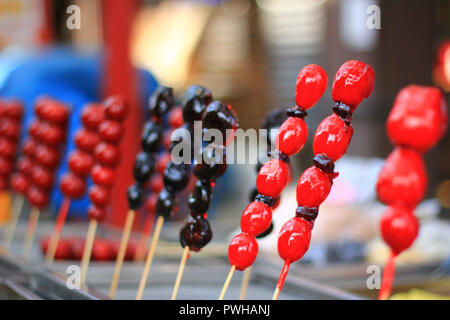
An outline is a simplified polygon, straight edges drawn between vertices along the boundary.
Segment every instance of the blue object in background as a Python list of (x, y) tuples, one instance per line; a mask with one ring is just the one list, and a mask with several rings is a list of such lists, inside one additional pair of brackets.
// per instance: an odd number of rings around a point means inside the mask
[[(55, 177), (55, 182), (50, 201), (56, 211), (60, 207), (63, 196), (59, 187), (59, 182), (62, 174), (67, 171), (67, 156), (75, 146), (73, 140), (74, 135), (81, 125), (80, 117), (82, 107), (88, 103), (101, 101), (103, 65), (100, 55), (85, 57), (67, 48), (54, 48), (49, 50), (39, 52), (24, 58), (23, 63), (18, 63), (16, 58), (6, 55), (0, 56), (0, 69), (9, 71), (4, 78), (0, 90), (0, 97), (7, 98), (19, 98), (24, 104), (25, 109), (22, 130), (22, 139), (27, 133), (27, 128), (33, 117), (33, 106), (35, 99), (42, 95), (46, 95), (61, 101), (65, 103), (71, 107), (71, 114), (68, 126), (68, 143), (61, 164)], [(149, 73), (145, 71), (138, 71), (137, 86), (139, 92), (140, 104), (145, 111), (149, 97), (157, 85), (155, 78)], [(87, 194), (83, 198), (72, 201), (69, 212), (70, 217), (85, 217), (89, 200)], [(10, 61), (15, 61), (12, 69)], [(88, 180), (89, 186), (93, 183)]]

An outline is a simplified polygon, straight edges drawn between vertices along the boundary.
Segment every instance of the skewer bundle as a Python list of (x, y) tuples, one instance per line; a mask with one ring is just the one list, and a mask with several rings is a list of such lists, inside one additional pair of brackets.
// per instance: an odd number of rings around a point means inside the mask
[(69, 108), (60, 102), (51, 98), (43, 97), (37, 100), (35, 104), (35, 110), (38, 120), (32, 123), (29, 128), (29, 133), (33, 140), (30, 152), (33, 162), (29, 175), (29, 185), (26, 189), (26, 196), (32, 207), (28, 223), (23, 249), (23, 254), (27, 259), (30, 254), (40, 212), (44, 208), (48, 205), (49, 199), (49, 193), (53, 186), (55, 173), (61, 159), (66, 138), (66, 132), (69, 114)]
[(116, 96), (106, 99), (103, 105), (105, 118), (97, 124), (97, 133), (100, 138), (97, 144), (91, 143), (95, 145), (94, 152), (95, 162), (90, 172), (91, 177), (94, 184), (89, 190), (89, 196), (92, 203), (88, 210), (89, 220), (90, 218), (86, 240), (84, 246), (81, 264), (81, 283), (85, 284), (88, 266), (90, 261), (97, 227), (99, 221), (103, 221), (106, 217), (107, 207), (109, 200), (109, 190), (113, 186), (115, 175), (114, 170), (120, 161), (120, 152), (118, 146), (123, 136), (123, 122), (128, 112), (128, 105), (121, 97)]
[(156, 165), (158, 150), (159, 152), (163, 131), (163, 117), (170, 111), (173, 106), (174, 100), (172, 88), (160, 86), (155, 91), (149, 101), (149, 108), (151, 120), (146, 123), (143, 129), (141, 143), (143, 151), (136, 156), (133, 169), (134, 184), (128, 188), (128, 199), (129, 209), (127, 216), (117, 257), (115, 269), (110, 289), (110, 298), (114, 298), (117, 286), (120, 276), (121, 269), (125, 255), (135, 215), (135, 211), (142, 206), (145, 196), (147, 185)]
[(222, 138), (217, 140), (219, 136), (215, 138), (213, 142), (200, 150), (200, 158), (195, 157), (194, 162), (193, 172), (197, 180), (188, 202), (190, 211), (190, 215), (185, 225), (180, 231), (180, 241), (181, 245), (184, 249), (172, 295), (172, 300), (176, 299), (177, 294), (182, 277), (185, 265), (190, 251), (198, 252), (210, 242), (213, 234), (209, 223), (207, 219), (207, 215), (212, 197), (212, 191), (217, 179), (225, 173), (227, 168), (225, 147), (233, 140), (234, 133), (238, 126), (238, 121), (233, 109), (229, 106), (220, 101), (215, 101), (207, 106), (203, 118), (203, 127), (205, 132), (209, 129), (218, 129)]
[(425, 195), (427, 180), (426, 170), (422, 155), (436, 144), (446, 132), (448, 120), (447, 115), (447, 107), (442, 93), (439, 88), (411, 85), (402, 89), (397, 96), (387, 121), (387, 133), (395, 148), (389, 156), (379, 174), (377, 184), (377, 193), (380, 201), (389, 206), (382, 216), (380, 224), (381, 236), (390, 248), (391, 252), (384, 270), (379, 299), (389, 299), (395, 270), (395, 259), (402, 252), (410, 247), (418, 235), (419, 229), (419, 223), (414, 214), (414, 209), (421, 201)]
[(321, 97), (326, 88), (328, 79), (324, 70), (319, 65), (307, 65), (298, 73), (296, 89), (295, 107), (287, 109), (286, 113), (288, 117), (280, 127), (275, 141), (277, 149), (272, 159), (265, 163), (260, 169), (256, 181), (257, 193), (254, 201), (245, 208), (241, 218), (241, 233), (233, 237), (229, 246), (228, 255), (231, 267), (219, 297), (222, 301), (232, 277), (236, 269), (242, 271), (252, 265), (258, 255), (258, 247), (256, 236), (266, 231), (272, 224), (272, 211), (278, 198), (290, 179), (288, 162), (290, 157), (300, 151), (306, 142), (308, 131), (304, 118), (307, 114), (306, 110), (314, 106)]
[(287, 221), (280, 230), (278, 241), (278, 253), (284, 261), (284, 265), (277, 283), (273, 299), (277, 299), (281, 291), (291, 263), (301, 259), (309, 247), (311, 232), (318, 214), (320, 205), (327, 197), (331, 189), (334, 180), (338, 175), (334, 170), (334, 163), (345, 154), (353, 134), (353, 129), (351, 125), (351, 118), (354, 111), (363, 99), (367, 99), (373, 90), (375, 73), (371, 67), (359, 61), (352, 60), (343, 64), (338, 70), (333, 81), (332, 96), (334, 101), (333, 114), (324, 119), (317, 128), (313, 141), (314, 165), (306, 170), (298, 179), (296, 192), (298, 205), (295, 217)]
[[(105, 112), (104, 107), (100, 104), (90, 104), (85, 106), (82, 112), (81, 117), (83, 127), (76, 132), (74, 138), (77, 149), (71, 152), (68, 159), (68, 166), (70, 171), (63, 176), (60, 182), (60, 188), (65, 197), (57, 216), (54, 229), (46, 252), (46, 259), (49, 263), (53, 262), (58, 246), (59, 239), (63, 228), (70, 205), (72, 199), (80, 198), (84, 195), (86, 187), (86, 178), (90, 171), (94, 163), (94, 153), (98, 157), (113, 159), (117, 156), (116, 153), (118, 152), (116, 147), (104, 144), (99, 144), (100, 137), (97, 133), (97, 127), (105, 118)], [(99, 190), (93, 189), (94, 194)]]
[[(155, 207), (156, 215), (158, 216), (151, 244), (146, 258), (143, 272), (140, 281), (136, 298), (138, 300), (142, 299), (156, 247), (163, 224), (165, 219), (170, 218), (171, 214), (177, 209), (177, 200), (176, 195), (186, 188), (191, 176), (191, 165), (183, 161), (176, 163), (171, 159), (165, 166), (163, 177), (163, 181), (164, 185), (163, 189), (159, 192)], [(212, 95), (209, 90), (201, 86), (193, 85), (188, 88), (182, 99), (183, 117), (184, 124), (174, 132), (172, 142), (170, 148), (171, 153), (181, 149), (177, 154), (189, 163), (192, 159), (194, 143), (194, 126), (195, 122), (201, 121), (205, 110), (212, 100)], [(183, 148), (184, 143), (189, 146), (190, 152), (185, 154)]]

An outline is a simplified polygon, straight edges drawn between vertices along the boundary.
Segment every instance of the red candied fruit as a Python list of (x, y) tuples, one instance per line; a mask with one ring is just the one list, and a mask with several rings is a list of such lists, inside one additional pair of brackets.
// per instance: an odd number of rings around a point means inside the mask
[(5, 115), (17, 121), (21, 121), (23, 114), (23, 105), (20, 101), (16, 100), (6, 100), (8, 101), (4, 101), (4, 115)]
[(332, 93), (332, 97), (334, 101), (343, 103), (349, 106), (354, 110), (361, 102), (364, 99), (368, 98), (374, 87), (375, 74), (373, 69), (371, 66), (359, 61), (351, 60), (344, 63), (337, 71), (333, 82)]
[(415, 85), (411, 85), (402, 89), (398, 94), (395, 100), (394, 105), (388, 117), (387, 124), (387, 132), (390, 139), (396, 146), (407, 146), (422, 152), (426, 151), (435, 145), (442, 136), (446, 132), (448, 123), (447, 108), (443, 95), (440, 89), (433, 87), (426, 87)]
[(402, 148), (396, 148), (387, 158), (379, 174), (376, 187), (378, 196), (383, 203), (390, 205), (399, 204), (411, 207), (415, 207), (423, 198), (425, 194), (427, 182), (427, 178), (425, 166), (421, 155), (413, 150)]
[(104, 141), (112, 143), (119, 143), (122, 137), (123, 133), (123, 128), (120, 122), (119, 122), (115, 120), (105, 120), (99, 124), (97, 132)]
[(108, 187), (112, 186), (112, 185), (114, 181), (114, 172), (111, 168), (99, 165), (94, 165), (91, 171), (91, 176), (94, 183), (98, 185)]
[(8, 158), (12, 158), (15, 156), (16, 152), (16, 143), (12, 140), (2, 136), (0, 136), (0, 154)]
[(257, 190), (261, 194), (272, 197), (278, 197), (288, 182), (289, 169), (288, 165), (284, 162), (278, 159), (272, 159), (264, 164), (261, 168), (257, 176), (256, 182)]
[(241, 217), (241, 230), (245, 233), (250, 234), (254, 236), (258, 235), (268, 229), (271, 223), (272, 217), (272, 211), (271, 207), (261, 202), (257, 201), (252, 201), (245, 209)]
[(106, 188), (99, 186), (92, 186), (89, 190), (89, 197), (92, 203), (96, 205), (98, 207), (103, 207), (107, 205), (109, 198), (109, 190)]
[(28, 156), (33, 158), (35, 150), (36, 146), (36, 142), (32, 139), (29, 138), (24, 141), (22, 148), (23, 153)]
[(16, 121), (10, 118), (2, 118), (0, 122), (0, 134), (8, 138), (15, 140), (20, 136), (20, 124)]
[(258, 253), (258, 245), (255, 237), (246, 233), (241, 233), (232, 238), (228, 250), (228, 257), (231, 265), (236, 267), (237, 270), (243, 270), (252, 265), (256, 258)]
[(69, 116), (69, 110), (67, 106), (56, 100), (51, 98), (46, 97), (42, 97), (37, 100), (35, 104), (35, 111), (40, 119), (55, 123), (62, 125), (66, 124)]
[(98, 126), (101, 122), (105, 120), (105, 110), (104, 106), (100, 104), (93, 103), (85, 106), (82, 111), (81, 115), (81, 119), (83, 124), (85, 128), (95, 131), (96, 131)]
[(299, 179), (297, 185), (296, 192), (297, 202), (299, 206), (310, 207), (319, 207), (322, 202), (326, 199), (331, 189), (333, 183), (328, 174), (325, 173), (321, 170), (314, 166), (313, 166), (304, 171), (304, 172)]
[(32, 171), (34, 164), (30, 157), (24, 156), (19, 159), (17, 164), (17, 168), (19, 172), (25, 175), (30, 175)]
[(86, 129), (80, 129), (75, 135), (74, 140), (76, 145), (78, 149), (88, 152), (92, 152), (96, 146), (100, 141), (100, 137), (99, 136), (96, 132)]
[(302, 149), (305, 143), (307, 138), (308, 132), (307, 126), (304, 119), (296, 117), (290, 117), (280, 126), (275, 142), (276, 148), (288, 156), (294, 155)]
[(33, 206), (41, 209), (48, 205), (49, 198), (47, 192), (41, 189), (36, 186), (31, 186), (27, 188), (26, 195), (28, 200), (31, 204)]
[(158, 199), (158, 195), (156, 194), (152, 194), (146, 199), (145, 204), (145, 208), (146, 208), (148, 213), (155, 213), (156, 211), (156, 206)]
[(25, 194), (29, 185), (29, 182), (27, 178), (24, 174), (18, 173), (14, 174), (13, 174), (11, 178), (11, 185), (13, 189), (16, 193), (23, 194)]
[(314, 155), (325, 154), (335, 162), (344, 155), (351, 140), (353, 134), (353, 130), (352, 126), (347, 124), (334, 113), (323, 120), (319, 125), (316, 131), (313, 142), (313, 149)]
[(52, 170), (50, 170), (38, 165), (35, 165), (32, 170), (31, 173), (31, 180), (33, 184), (42, 189), (47, 190), (51, 189), (53, 185), (54, 177)]
[(296, 105), (306, 110), (312, 107), (316, 104), (323, 94), (327, 86), (328, 80), (327, 74), (319, 65), (311, 64), (304, 67), (299, 73), (297, 78), (296, 89), (296, 93), (295, 97)]
[(88, 209), (88, 215), (89, 219), (96, 220), (100, 222), (104, 220), (106, 216), (106, 209), (102, 207), (99, 207), (91, 205)]
[(95, 147), (94, 151), (94, 155), (97, 162), (103, 165), (109, 166), (113, 166), (117, 165), (120, 159), (120, 154), (119, 150), (117, 146), (109, 143), (101, 142)]
[(13, 163), (7, 158), (0, 155), (0, 175), (7, 175), (12, 173), (13, 167)]
[(81, 178), (77, 175), (71, 172), (69, 172), (64, 175), (61, 180), (60, 186), (62, 191), (64, 195), (70, 198), (81, 198), (84, 194), (86, 186), (84, 179)]
[(172, 129), (175, 129), (181, 127), (184, 123), (183, 115), (183, 111), (181, 107), (176, 107), (170, 112), (169, 117), (169, 124)]
[(55, 146), (64, 142), (65, 138), (65, 131), (58, 126), (54, 124), (48, 122), (45, 122), (41, 123), (41, 129), (39, 132), (39, 140), (43, 143), (50, 145)]
[(34, 154), (34, 158), (39, 165), (50, 168), (54, 168), (58, 166), (60, 159), (61, 155), (59, 151), (56, 148), (42, 144), (40, 144), (35, 147)]
[(394, 254), (397, 255), (411, 246), (418, 234), (419, 224), (411, 209), (403, 206), (391, 206), (383, 213), (380, 224), (381, 228), (381, 234), (384, 240), (391, 249)]
[(311, 234), (311, 224), (302, 218), (294, 217), (287, 221), (283, 226), (280, 231), (278, 239), (278, 251), (279, 255), (282, 259), (294, 262), (302, 258), (304, 254), (305, 254), (309, 247)]
[(77, 175), (82, 176), (88, 175), (94, 163), (94, 160), (92, 155), (86, 152), (80, 150), (76, 150), (72, 152), (71, 153), (69, 157), (68, 164), (70, 170)]
[(155, 193), (157, 193), (161, 192), (164, 187), (164, 184), (162, 176), (159, 174), (155, 174), (151, 177), (150, 181), (150, 185), (149, 186), (151, 191)]
[(120, 96), (109, 96), (104, 102), (106, 115), (108, 119), (121, 120), (125, 119), (129, 109), (128, 103), (126, 102), (124, 97)]
[(0, 175), (0, 190), (6, 190), (9, 186), (9, 184), (8, 177), (4, 175)]

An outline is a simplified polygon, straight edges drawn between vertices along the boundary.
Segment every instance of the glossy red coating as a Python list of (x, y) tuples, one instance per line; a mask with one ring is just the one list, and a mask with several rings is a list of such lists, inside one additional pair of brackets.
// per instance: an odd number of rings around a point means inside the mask
[(411, 85), (402, 89), (398, 94), (387, 120), (387, 132), (390, 139), (396, 146), (407, 146), (422, 152), (426, 151), (435, 145), (447, 130), (448, 123), (447, 106), (441, 90), (435, 87), (427, 87), (415, 85)]
[(92, 167), (91, 174), (92, 179), (94, 183), (101, 186), (108, 187), (112, 186), (112, 185), (114, 181), (114, 172), (111, 168), (103, 166), (97, 164)]
[(104, 102), (106, 114), (106, 118), (114, 120), (120, 120), (118, 121), (124, 120), (127, 115), (129, 111), (129, 106), (124, 97), (120, 96), (109, 96)]
[(381, 234), (384, 240), (389, 246), (395, 255), (397, 255), (411, 246), (418, 234), (419, 230), (419, 224), (417, 219), (411, 209), (403, 206), (391, 206), (383, 213), (380, 224)]
[(0, 154), (4, 156), (5, 157), (12, 159), (15, 157), (16, 153), (16, 142), (12, 140), (2, 136), (0, 136)]
[(89, 197), (92, 203), (94, 204), (98, 207), (103, 207), (107, 205), (109, 200), (109, 191), (107, 188), (95, 185), (90, 188), (89, 189)]
[(8, 175), (12, 173), (13, 167), (13, 163), (10, 159), (0, 155), (0, 175)]
[(11, 178), (11, 185), (13, 189), (16, 193), (23, 194), (25, 194), (29, 185), (29, 182), (26, 176), (20, 173), (15, 173), (17, 174), (13, 174)]
[(114, 143), (119, 143), (123, 135), (123, 128), (120, 122), (119, 122), (115, 120), (105, 120), (99, 124), (98, 129), (97, 131), (102, 140), (107, 142)]
[(334, 101), (343, 103), (349, 106), (354, 110), (359, 105), (363, 99), (369, 97), (374, 87), (375, 73), (371, 66), (359, 61), (351, 60), (344, 63), (337, 71), (333, 82), (332, 93), (332, 97)]
[(81, 198), (84, 194), (86, 188), (86, 184), (84, 180), (77, 175), (71, 172), (68, 172), (62, 177), (60, 185), (61, 190), (64, 195), (69, 198)]
[(395, 148), (386, 160), (379, 174), (376, 188), (379, 199), (384, 203), (389, 205), (400, 204), (414, 208), (423, 198), (426, 190), (427, 180), (426, 169), (422, 158), (420, 154), (412, 149), (400, 148)]
[(65, 130), (58, 126), (49, 122), (45, 122), (41, 123), (41, 129), (39, 132), (39, 139), (42, 143), (54, 146), (58, 146), (59, 144), (64, 143), (65, 137)]
[(104, 220), (106, 216), (106, 212), (105, 208), (101, 207), (96, 207), (98, 206), (90, 205), (88, 209), (88, 215), (89, 219), (93, 219), (98, 221), (102, 221)]
[(4, 109), (3, 114), (19, 122), (22, 120), (23, 112), (23, 105), (20, 101), (16, 100), (6, 100), (8, 101), (4, 101)]
[(33, 121), (32, 121), (28, 128), (28, 132), (29, 134), (33, 139), (40, 140), (41, 134), (43, 127), (43, 122), (39, 120), (35, 120)]
[(84, 151), (79, 150), (75, 150), (69, 155), (68, 164), (70, 170), (77, 175), (82, 177), (88, 174), (89, 174), (91, 169), (94, 164), (94, 157), (90, 154)]
[(297, 77), (296, 89), (296, 93), (295, 97), (296, 105), (306, 110), (312, 107), (316, 104), (323, 94), (327, 86), (328, 78), (326, 72), (319, 66), (314, 64), (310, 64), (301, 69)]
[(243, 270), (252, 265), (256, 258), (258, 253), (258, 245), (255, 237), (249, 234), (245, 233), (241, 233), (232, 238), (228, 250), (228, 257), (230, 264), (235, 266), (237, 270)]
[(114, 249), (112, 243), (106, 240), (102, 239), (95, 239), (92, 250), (92, 258), (97, 261), (108, 261), (113, 259), (114, 257)]
[(241, 228), (242, 232), (250, 234), (255, 236), (260, 234), (269, 228), (272, 220), (272, 208), (264, 203), (257, 201), (252, 201), (244, 210), (241, 217)]
[(119, 163), (120, 159), (120, 152), (117, 146), (113, 144), (109, 143), (101, 142), (95, 147), (94, 151), (94, 155), (96, 162), (106, 166), (115, 166)]
[(7, 117), (0, 119), (0, 135), (2, 135), (10, 139), (16, 140), (19, 138), (21, 129), (20, 127), (20, 123), (19, 123), (11, 118)]
[(288, 181), (289, 168), (286, 163), (278, 159), (272, 159), (264, 164), (261, 168), (257, 176), (256, 183), (257, 188), (258, 192), (264, 195), (274, 197), (278, 197), (286, 185)]
[(32, 171), (34, 164), (33, 160), (29, 157), (27, 156), (23, 156), (18, 160), (17, 165), (17, 170), (21, 173), (25, 175), (30, 175)]
[(37, 186), (32, 185), (27, 188), (26, 195), (28, 200), (31, 204), (33, 206), (41, 209), (47, 206), (49, 199), (47, 192), (37, 187)]
[(150, 179), (149, 187), (152, 192), (157, 193), (161, 192), (164, 187), (164, 184), (162, 176), (159, 174), (154, 174)]
[(36, 142), (33, 139), (29, 138), (25, 140), (22, 146), (23, 155), (24, 154), (28, 156), (33, 158), (35, 150), (36, 146)]
[(344, 155), (351, 140), (353, 134), (353, 130), (352, 126), (347, 124), (335, 114), (333, 114), (324, 119), (319, 125), (315, 133), (313, 144), (313, 149), (314, 155), (321, 154), (325, 154), (335, 162)]
[(309, 247), (311, 234), (311, 224), (302, 218), (294, 217), (287, 221), (283, 226), (280, 231), (278, 238), (278, 252), (280, 257), (285, 260), (289, 260), (290, 262), (294, 262), (302, 258), (304, 254), (305, 254)]
[(34, 156), (35, 162), (42, 166), (50, 168), (56, 168), (58, 165), (61, 159), (61, 153), (54, 147), (43, 144), (39, 144), (35, 147)]
[(37, 165), (35, 165), (32, 170), (31, 173), (31, 182), (36, 186), (43, 190), (48, 190), (52, 188), (54, 180), (54, 176), (53, 171), (41, 166)]
[(308, 129), (304, 119), (296, 117), (289, 117), (281, 126), (278, 131), (275, 141), (276, 148), (288, 156), (294, 155), (302, 149), (307, 139)]
[(106, 116), (105, 113), (105, 109), (103, 105), (101, 104), (97, 104), (93, 103), (85, 106), (82, 111), (81, 115), (81, 119), (83, 124), (85, 128), (95, 131), (97, 130), (98, 126), (101, 122), (105, 120)]
[(0, 175), (0, 190), (4, 190), (8, 189), (9, 185), (9, 181), (8, 176), (4, 175)]
[(78, 149), (88, 152), (93, 152), (93, 151), (96, 146), (100, 141), (100, 137), (99, 136), (96, 132), (86, 129), (82, 129), (78, 130), (76, 134), (75, 133), (74, 141)]
[(171, 156), (169, 152), (164, 152), (158, 159), (155, 166), (155, 168), (162, 176), (164, 173), (164, 171), (166, 166), (171, 160)]
[(184, 123), (182, 108), (180, 107), (175, 107), (169, 114), (169, 124), (172, 129), (175, 129), (181, 127)]
[(329, 175), (325, 173), (321, 170), (314, 166), (312, 166), (303, 172), (299, 179), (297, 183), (296, 194), (297, 202), (299, 206), (312, 207), (319, 207), (322, 202), (326, 199), (331, 189), (333, 183)]
[(59, 125), (66, 125), (69, 115), (69, 110), (67, 106), (56, 100), (51, 98), (43, 97), (36, 100), (35, 107), (35, 112), (40, 119), (55, 123)]

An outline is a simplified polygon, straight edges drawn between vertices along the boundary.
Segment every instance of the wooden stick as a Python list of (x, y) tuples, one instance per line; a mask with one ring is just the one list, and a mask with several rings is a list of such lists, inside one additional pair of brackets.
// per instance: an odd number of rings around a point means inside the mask
[(240, 291), (240, 295), (239, 299), (241, 300), (245, 300), (247, 290), (250, 278), (251, 270), (251, 266), (246, 269), (245, 269), (243, 277)]
[(164, 220), (164, 216), (158, 216), (157, 222), (156, 223), (155, 232), (154, 232), (151, 244), (146, 260), (143, 273), (142, 274), (136, 298), (136, 300), (141, 300), (145, 287), (150, 269), (154, 255), (155, 251), (163, 224)]
[(81, 285), (85, 285), (87, 271), (91, 257), (93, 245), (95, 237), (98, 222), (94, 219), (90, 219), (89, 225), (83, 252), (81, 264)]
[(171, 300), (176, 300), (176, 298), (181, 281), (189, 253), (189, 247), (187, 246), (185, 246), (179, 268), (175, 284), (174, 286), (172, 295)]
[(277, 283), (276, 288), (273, 295), (272, 300), (278, 300), (279, 295), (282, 289), (286, 278), (289, 272), (289, 268), (291, 263), (290, 260), (285, 260), (283, 267), (278, 280)]
[(118, 282), (120, 277), (121, 269), (125, 256), (130, 236), (131, 231), (135, 216), (135, 210), (129, 210), (127, 214), (126, 220), (118, 253), (114, 272), (113, 277), (110, 288), (110, 298), (113, 299), (115, 295), (117, 287)]
[(9, 251), (14, 235), (19, 218), (23, 207), (25, 198), (23, 195), (17, 194), (16, 195), (13, 201), (11, 213), (11, 220), (8, 227), (7, 231), (5, 232), (3, 241), (6, 251)]
[(37, 207), (32, 207), (29, 218), (23, 246), (23, 255), (25, 259), (29, 259), (31, 253), (32, 247), (33, 242), (40, 213), (40, 209), (36, 208)]
[(236, 269), (235, 265), (231, 266), (231, 267), (225, 282), (220, 294), (218, 300), (223, 300), (224, 297), (229, 285), (233, 275)]
[(65, 197), (58, 213), (54, 229), (52, 234), (46, 254), (46, 258), (47, 262), (51, 264), (53, 262), (59, 241), (65, 222), (70, 205), (71, 201), (70, 198)]

